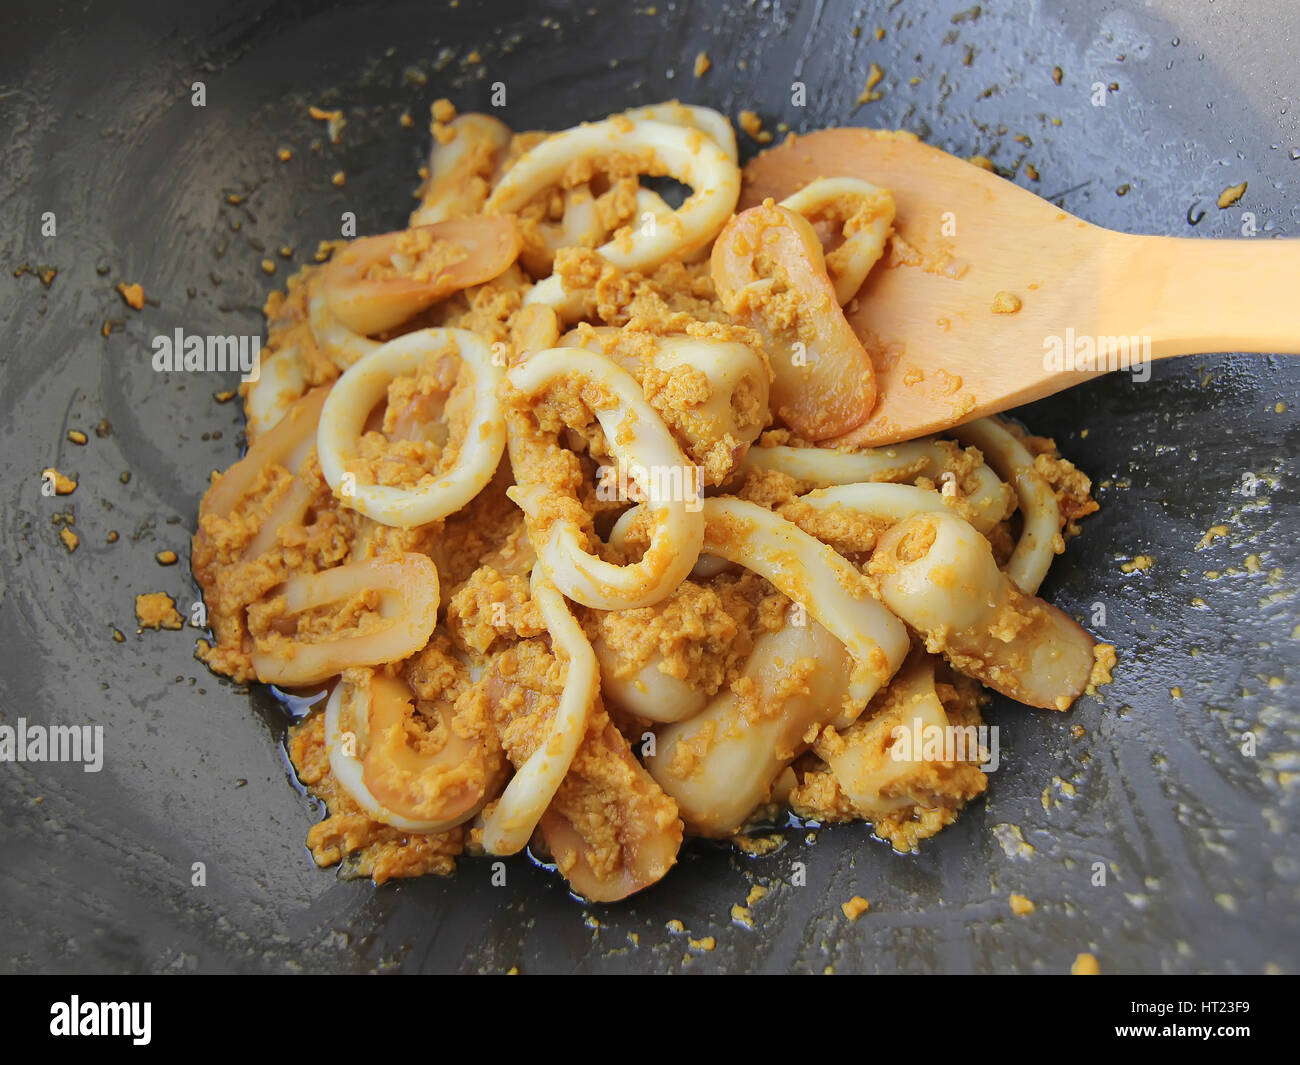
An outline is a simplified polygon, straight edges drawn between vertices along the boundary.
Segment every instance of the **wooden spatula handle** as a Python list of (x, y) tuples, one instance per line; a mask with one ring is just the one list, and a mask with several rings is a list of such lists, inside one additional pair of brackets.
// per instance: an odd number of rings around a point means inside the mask
[(1099, 332), (1150, 337), (1152, 357), (1227, 351), (1300, 354), (1300, 240), (1258, 237), (1251, 239), (1190, 239), (1113, 234), (1108, 265), (1104, 270)]

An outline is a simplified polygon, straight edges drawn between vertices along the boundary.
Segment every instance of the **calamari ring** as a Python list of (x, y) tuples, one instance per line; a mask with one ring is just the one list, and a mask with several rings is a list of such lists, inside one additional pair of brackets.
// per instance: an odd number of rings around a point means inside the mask
[(928, 650), (943, 652), (956, 668), (1015, 700), (1035, 707), (1066, 709), (1088, 686), (1095, 659), (1093, 638), (1063, 611), (1019, 590), (1007, 574), (997, 567), (989, 542), (956, 514), (938, 512), (919, 515), (896, 525), (879, 538), (869, 566), (886, 606), (926, 638)]
[[(566, 170), (577, 160), (589, 156), (604, 157), (616, 152), (649, 152), (651, 169), (665, 173), (695, 190), (671, 216), (648, 230), (635, 227), (623, 238), (607, 242), (596, 249), (602, 257), (621, 270), (651, 270), (672, 256), (688, 254), (709, 244), (729, 218), (740, 194), (740, 170), (720, 145), (697, 130), (669, 123), (619, 117), (577, 126), (551, 136), (520, 157), (497, 185), (485, 208), (490, 213), (517, 212), (541, 192), (561, 181)], [(561, 279), (553, 275), (535, 285), (525, 301), (545, 303), (570, 314)]]
[(658, 730), (655, 756), (646, 760), (652, 776), (677, 803), (681, 817), (694, 834), (725, 837), (737, 831), (756, 808), (770, 797), (774, 783), (816, 734), (841, 715), (854, 663), (845, 646), (814, 619), (804, 619), (800, 625), (788, 619), (781, 629), (759, 633), (740, 673), (743, 684), (723, 685), (698, 714)]
[(817, 441), (843, 435), (867, 420), (878, 395), (872, 362), (843, 313), (826, 269), (820, 240), (810, 224), (798, 213), (769, 201), (733, 216), (718, 235), (711, 254), (711, 274), (718, 296), (729, 315), (763, 335), (774, 373), (770, 396), (774, 412), (802, 438)]
[[(496, 389), (505, 371), (494, 363), (490, 347), (477, 334), (461, 329), (425, 329), (410, 333), (384, 344), (352, 366), (337, 380), (322, 409), (316, 443), (323, 476), (345, 505), (381, 523), (400, 528), (412, 528), (450, 515), (468, 504), (493, 477), (505, 448), (506, 432)], [(472, 409), (468, 430), (451, 468), (423, 487), (415, 489), (360, 483), (343, 493), (344, 478), (357, 441), (373, 408), (383, 399), (393, 379), (417, 371), (426, 357), (445, 349), (452, 344), (472, 379)]]
[(518, 483), (507, 492), (524, 511), (528, 532), (548, 577), (570, 599), (596, 609), (613, 610), (652, 605), (669, 595), (690, 571), (697, 559), (704, 534), (704, 518), (689, 498), (674, 498), (657, 475), (645, 489), (654, 526), (648, 549), (639, 561), (621, 567), (602, 560), (586, 549), (586, 536), (573, 509), (582, 510), (572, 497), (559, 497), (542, 479), (537, 464), (547, 459), (534, 451), (546, 442), (526, 436), (531, 399), (558, 382), (579, 377), (601, 400), (599, 409), (593, 408), (614, 458), (632, 474), (639, 470), (666, 474), (670, 486), (675, 472), (683, 487), (688, 477), (695, 483), (693, 468), (643, 394), (633, 377), (611, 360), (577, 348), (551, 348), (533, 354), (508, 372), (505, 399), (511, 463)]
[(286, 613), (292, 615), (324, 606), (367, 591), (379, 591), (381, 598), (379, 615), (389, 623), (378, 630), (311, 643), (289, 639), (287, 647), (255, 647), (251, 655), (252, 666), (262, 683), (293, 686), (316, 683), (341, 673), (346, 668), (377, 665), (404, 659), (425, 647), (434, 630), (439, 604), (439, 583), (436, 565), (423, 554), (405, 553), (395, 558), (374, 559), (290, 578), (282, 587)]
[[(326, 751), (335, 780), (370, 818), (403, 831), (425, 834), (441, 833), (473, 817), (486, 802), (486, 767), (475, 765), (475, 784), (455, 780), (464, 763), (483, 756), (475, 744), (456, 735), (444, 713), (447, 742), (434, 756), (421, 755), (410, 749), (396, 752), (373, 742), (377, 733), (391, 733), (400, 729), (413, 696), (403, 681), (373, 670), (348, 670), (344, 673), (327, 700), (324, 717)], [(381, 752), (393, 763), (387, 776), (410, 790), (426, 792), (413, 803), (379, 773), (378, 756)], [(414, 805), (431, 816), (413, 816), (394, 807)]]
[(1062, 521), (1059, 503), (1051, 486), (1035, 468), (1033, 455), (995, 418), (982, 418), (949, 430), (960, 442), (978, 447), (986, 460), (999, 475), (1013, 485), (1018, 498), (1023, 520), (1021, 535), (1006, 567), (1006, 573), (1022, 592), (1034, 595), (1043, 581), (1055, 555), (1065, 549), (1060, 534)]
[(531, 592), (551, 638), (553, 654), (568, 658), (562, 695), (541, 743), (517, 771), (483, 824), (483, 847), (489, 854), (506, 855), (520, 851), (527, 843), (565, 777), (583, 739), (599, 688), (596, 658), (588, 638), (553, 583), (542, 575), (542, 566), (536, 566), (532, 573)]
[[(817, 511), (832, 511), (839, 508), (891, 523), (896, 523), (922, 513), (950, 511), (965, 517), (961, 512), (960, 497), (912, 485), (885, 483), (858, 483), (818, 489), (798, 497), (798, 502)], [(971, 509), (971, 524), (981, 533), (988, 533), (1000, 519), (986, 520), (990, 514)]]
[[(392, 330), (420, 312), (460, 290), (492, 280), (508, 269), (518, 256), (521, 241), (513, 217), (502, 216), (455, 219), (359, 239), (335, 254), (317, 277), (309, 301), (309, 323), (319, 348), (342, 370), (380, 347), (369, 335)], [(447, 260), (436, 258), (432, 266), (420, 267), (419, 257), (444, 244)], [(365, 275), (387, 264), (396, 276), (373, 278)]]
[[(853, 452), (829, 448), (776, 446), (750, 448), (745, 459), (744, 466), (780, 472), (818, 488), (865, 483), (909, 481), (921, 475), (938, 481), (949, 457), (934, 439), (927, 439)], [(976, 518), (975, 525), (984, 533), (1007, 516), (1012, 491), (989, 466), (982, 464), (970, 470), (971, 487), (963, 496)]]
[(263, 470), (270, 465), (280, 465), (292, 473), (296, 473), (316, 443), (315, 429), (330, 388), (326, 386), (313, 389), (295, 401), (271, 428), (260, 434), (244, 456), (229, 468), (209, 487), (200, 504), (199, 511), (200, 520), (209, 515), (229, 517)]
[(697, 130), (709, 137), (722, 148), (732, 162), (738, 165), (738, 154), (736, 136), (730, 120), (720, 112), (703, 106), (683, 104), (675, 99), (658, 104), (644, 106), (623, 112), (623, 116), (635, 121), (646, 120), (667, 123)]
[[(733, 474), (766, 422), (768, 406), (769, 370), (762, 356), (745, 344), (683, 335), (670, 335), (650, 337), (648, 349), (642, 346), (633, 355), (620, 348), (620, 341), (627, 337), (623, 330), (613, 327), (586, 327), (569, 331), (560, 341), (560, 347), (577, 347), (607, 355), (644, 381), (647, 361), (657, 370), (669, 375), (683, 368), (699, 371), (709, 383), (709, 398), (702, 403), (674, 405), (664, 414), (669, 428), (684, 445), (691, 458), (702, 462), (719, 448), (726, 449), (725, 468), (709, 467), (705, 484), (721, 484)], [(735, 400), (742, 389), (750, 391), (752, 416), (742, 423)]]
[[(827, 764), (836, 781), (858, 815), (872, 820), (893, 814), (908, 807), (928, 808), (934, 800), (924, 787), (929, 777), (918, 773), (918, 764), (923, 762), (921, 737), (935, 729), (943, 730), (952, 723), (939, 698), (935, 685), (935, 656), (924, 654), (911, 659), (892, 680), (880, 711), (868, 720), (860, 720), (833, 738), (822, 735), (814, 745), (814, 750)], [(900, 750), (891, 750), (900, 728), (913, 734), (912, 757), (899, 758)], [(922, 786), (914, 788), (913, 780)]]
[(412, 228), (478, 213), (488, 196), (490, 182), (512, 138), (512, 132), (506, 124), (493, 116), (479, 113), (465, 113), (447, 123), (453, 134), (452, 139), (444, 143), (435, 138), (428, 162), (429, 177), (420, 194), (422, 203), (409, 216)]
[(283, 416), (296, 400), (306, 393), (307, 386), (296, 344), (289, 344), (263, 356), (261, 362), (261, 374), (250, 386), (245, 400), (246, 431), (250, 439), (254, 440), (274, 426)]
[[(882, 258), (895, 215), (895, 205), (892, 193), (857, 177), (818, 178), (797, 192), (781, 201), (781, 205), (805, 217), (822, 238), (827, 272), (833, 283), (839, 303), (844, 306), (857, 294), (871, 269)], [(827, 242), (820, 226), (826, 222), (839, 224), (838, 232), (831, 234), (831, 243), (842, 236), (842, 242), (826, 251)]]
[[(726, 496), (704, 499), (705, 532), (702, 552), (756, 572), (804, 609), (843, 644), (857, 665), (849, 693), (856, 709), (843, 723), (850, 722), (901, 664), (910, 645), (904, 625), (873, 596), (869, 582), (842, 556), (785, 518), (751, 502)], [(610, 543), (624, 544), (632, 523), (640, 519), (640, 506), (623, 513), (611, 531)]]

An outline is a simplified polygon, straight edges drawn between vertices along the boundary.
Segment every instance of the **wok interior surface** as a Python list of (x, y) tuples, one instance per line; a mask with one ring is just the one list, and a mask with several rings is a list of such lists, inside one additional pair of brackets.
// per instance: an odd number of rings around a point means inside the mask
[[(296, 787), (283, 756), (284, 719), (269, 695), (217, 679), (192, 657), (197, 631), (136, 633), (134, 594), (165, 589), (185, 609), (198, 595), (184, 563), (205, 478), (241, 453), (240, 404), (213, 399), (234, 377), (152, 372), (150, 338), (168, 332), (259, 333), (261, 302), (355, 211), (360, 234), (403, 226), (428, 143), (428, 104), (439, 96), (485, 111), (499, 82), (513, 129), (556, 128), (673, 96), (803, 131), (843, 123), (904, 128), (957, 155), (985, 154), (1019, 182), (1081, 217), (1113, 229), (1218, 239), (1236, 236), (1249, 210), (1263, 239), (1300, 231), (1294, 72), (1277, 42), (1300, 29), (1300, 12), (1283, 2), (1157, 5), (1032, 2), (662, 4), (462, 3), (356, 4), (19, 5), (0, 50), (0, 109), (12, 138), (0, 164), (5, 213), (0, 381), (5, 559), (0, 597), (2, 721), (103, 724), (107, 751), (101, 773), (70, 765), (0, 765), (0, 896), (7, 920), (0, 965), (8, 970), (467, 971), (1067, 971), (1076, 952), (1092, 951), (1105, 972), (1294, 970), (1300, 962), (1296, 804), (1299, 365), (1270, 355), (1197, 356), (1157, 363), (1147, 384), (1116, 373), (1016, 412), (1093, 478), (1102, 507), (1053, 567), (1042, 594), (1119, 648), (1115, 682), (1064, 716), (996, 701), (985, 716), (1001, 728), (1001, 763), (985, 796), (916, 854), (896, 855), (863, 825), (783, 831), (784, 847), (762, 858), (696, 840), (662, 884), (615, 907), (575, 902), (560, 878), (518, 857), (496, 887), (488, 859), (463, 859), (456, 876), (374, 886), (314, 867), (302, 839), (320, 812)], [(71, 497), (43, 498), (39, 471), (53, 464), (81, 482)], [(346, 112), (340, 145), (306, 115), (311, 104)], [(729, 916), (755, 883), (770, 888), (746, 929)], [(880, 99), (853, 110), (872, 61), (884, 70)], [(60, 542), (55, 514), (72, 511), (82, 545), (71, 555)], [(113, 289), (119, 281), (144, 284), (146, 309), (128, 311)], [(1240, 180), (1250, 184), (1242, 203), (1220, 211), (1214, 197)], [(872, 912), (851, 924), (838, 906), (860, 893)], [(1034, 900), (1034, 915), (1012, 916), (1009, 892)], [(1229, 535), (1198, 550), (1206, 530), (1222, 523)], [(182, 564), (160, 569), (153, 554), (169, 547)], [(57, 268), (49, 286), (19, 265)], [(1120, 568), (1140, 553), (1155, 558), (1147, 571)], [(670, 920), (716, 949), (692, 949)], [(41, 236), (44, 211), (56, 213), (57, 236)], [(713, 61), (704, 78), (691, 74), (698, 51)], [(805, 85), (806, 107), (792, 105), (792, 83)]]

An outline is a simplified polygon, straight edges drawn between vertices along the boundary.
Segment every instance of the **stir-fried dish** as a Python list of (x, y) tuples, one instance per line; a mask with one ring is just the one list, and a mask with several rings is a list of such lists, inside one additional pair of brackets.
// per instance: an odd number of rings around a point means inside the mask
[(553, 133), (515, 133), (488, 114), (458, 115), (441, 100), (419, 204), (405, 230), (334, 244), (327, 262), (303, 270), (266, 304), (268, 335), (259, 379), (243, 386), (249, 450), (206, 490), (192, 552), (213, 636), (200, 653), (217, 673), (315, 699), (291, 731), (289, 751), (300, 780), (329, 810), (307, 837), (315, 861), (381, 881), (451, 871), (459, 854), (511, 855), (530, 847), (587, 900), (619, 900), (664, 878), (688, 835), (728, 838), (787, 815), (819, 823), (863, 820), (901, 852), (939, 831), (988, 786), (979, 744), (920, 743), (920, 736), (977, 736), (985, 686), (1027, 706), (1062, 710), (1107, 675), (1114, 652), (1036, 594), (1053, 558), (1095, 505), (1088, 480), (1044, 440), (996, 418), (884, 448), (836, 445), (871, 414), (877, 400), (872, 358), (842, 312), (889, 250), (895, 202), (863, 174), (828, 174), (786, 199), (737, 211), (743, 182), (731, 123), (715, 111), (670, 102)]

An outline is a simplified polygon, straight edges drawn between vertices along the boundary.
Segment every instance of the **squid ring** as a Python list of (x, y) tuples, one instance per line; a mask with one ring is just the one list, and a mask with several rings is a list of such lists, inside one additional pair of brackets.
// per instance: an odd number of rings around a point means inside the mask
[(454, 133), (453, 139), (444, 144), (435, 139), (428, 163), (429, 175), (427, 183), (421, 194), (421, 205), (410, 215), (410, 226), (418, 226), (470, 215), (479, 210), (488, 193), (488, 182), (509, 145), (512, 134), (509, 126), (493, 116), (479, 113), (468, 113), (457, 117), (449, 124)]
[(731, 122), (721, 113), (713, 109), (696, 105), (683, 104), (676, 100), (658, 104), (645, 106), (622, 112), (625, 117), (634, 120), (648, 120), (672, 124), (696, 130), (706, 135), (719, 145), (733, 163), (739, 163), (736, 138)]
[[(459, 290), (494, 279), (517, 259), (521, 241), (513, 217), (478, 217), (450, 220), (359, 239), (335, 254), (319, 276), (309, 302), (309, 322), (316, 341), (329, 358), (343, 370), (381, 346), (369, 336), (390, 330)], [(436, 256), (430, 265), (421, 265), (420, 257), (445, 244), (446, 259)], [(394, 271), (391, 277), (369, 277), (370, 272), (386, 265)]]
[(882, 257), (895, 215), (894, 199), (890, 192), (857, 177), (819, 178), (782, 201), (781, 205), (802, 215), (816, 228), (819, 221), (826, 219), (840, 223), (843, 242), (825, 254), (826, 269), (835, 287), (837, 299), (841, 305), (847, 304), (857, 293), (871, 269)]
[[(322, 472), (328, 484), (353, 509), (388, 526), (411, 528), (451, 515), (469, 503), (493, 477), (505, 447), (505, 424), (495, 391), (505, 371), (494, 364), (489, 345), (473, 332), (457, 329), (424, 329), (389, 341), (352, 366), (337, 380), (322, 409), (316, 443)], [(348, 464), (371, 410), (383, 399), (393, 379), (416, 371), (427, 356), (453, 344), (472, 379), (472, 412), (468, 431), (451, 468), (423, 487), (411, 489), (371, 484), (357, 484), (343, 489)]]
[(978, 447), (992, 467), (1015, 488), (1023, 518), (1023, 526), (1019, 540), (1006, 567), (1006, 573), (1019, 590), (1030, 595), (1036, 594), (1056, 553), (1064, 548), (1058, 546), (1062, 522), (1059, 504), (1051, 485), (1035, 469), (1033, 456), (996, 418), (981, 418), (950, 430), (961, 442)]
[(542, 575), (542, 567), (534, 567), (530, 590), (548, 630), (558, 658), (561, 654), (568, 659), (562, 695), (542, 742), (517, 771), (491, 813), (483, 820), (483, 849), (494, 855), (514, 854), (525, 846), (572, 764), (586, 731), (599, 684), (595, 654), (587, 637), (553, 583)]
[(255, 647), (251, 655), (252, 665), (262, 683), (295, 686), (319, 682), (350, 668), (403, 660), (423, 648), (434, 631), (439, 603), (439, 583), (436, 565), (425, 555), (406, 553), (396, 558), (350, 563), (319, 572), (291, 577), (283, 586), (286, 613), (291, 615), (325, 606), (369, 590), (380, 594), (379, 616), (388, 623), (378, 628), (314, 643), (289, 639), (287, 647)]
[(511, 369), (507, 376), (507, 414), (526, 413), (530, 399), (557, 382), (578, 377), (600, 390), (610, 403), (594, 411), (617, 461), (631, 472), (648, 471), (651, 484), (639, 486), (647, 492), (654, 525), (650, 545), (640, 561), (622, 567), (605, 561), (586, 550), (585, 536), (573, 511), (577, 501), (565, 497), (557, 501), (554, 489), (535, 478), (537, 458), (526, 453), (529, 442), (518, 430), (512, 417), (509, 439), (511, 461), (518, 483), (508, 493), (525, 513), (529, 536), (548, 577), (570, 599), (596, 609), (614, 610), (653, 605), (669, 595), (685, 578), (697, 560), (704, 534), (704, 518), (686, 491), (673, 491), (674, 474), (684, 489), (688, 476), (695, 483), (694, 470), (658, 415), (645, 399), (634, 378), (610, 359), (578, 348), (551, 348), (536, 353)]
[[(618, 152), (650, 152), (652, 165), (695, 190), (679, 209), (649, 229), (633, 229), (627, 239), (611, 240), (596, 249), (603, 258), (621, 270), (651, 270), (675, 254), (688, 254), (708, 244), (730, 217), (739, 196), (741, 172), (722, 146), (701, 131), (669, 123), (620, 116), (604, 121), (577, 126), (551, 136), (520, 157), (500, 181), (486, 205), (487, 212), (506, 213), (518, 211), (542, 191), (558, 183), (573, 161), (590, 156), (603, 157)], [(561, 278), (553, 275), (532, 288), (526, 300), (561, 307), (566, 302)]]
[[(400, 680), (379, 672), (348, 670), (331, 692), (324, 714), (326, 752), (334, 778), (370, 818), (400, 830), (425, 834), (444, 832), (474, 816), (486, 801), (485, 777), (482, 765), (476, 778), (445, 783), (447, 775), (454, 776), (462, 763), (474, 760), (478, 748), (471, 742), (456, 735), (444, 715), (448, 740), (435, 755), (425, 756), (404, 748), (403, 719), (412, 698), (411, 690)], [(435, 817), (407, 816), (393, 806), (418, 806), (422, 812), (435, 812)], [(396, 751), (376, 733), (397, 733)], [(349, 710), (353, 727), (345, 730), (343, 709)], [(353, 674), (367, 672), (363, 681)]]
[[(777, 446), (750, 448), (745, 459), (746, 466), (779, 472), (821, 488), (880, 482), (903, 482), (919, 476), (936, 476), (949, 458), (932, 438), (853, 452), (829, 448)], [(972, 509), (973, 523), (985, 533), (1005, 517), (1010, 503), (1010, 489), (988, 465), (981, 464), (969, 472), (973, 487), (963, 498)]]
[(844, 315), (826, 269), (820, 238), (807, 220), (794, 211), (768, 200), (727, 220), (711, 251), (711, 275), (719, 298), (730, 316), (764, 335), (774, 375), (771, 391), (773, 411), (803, 438), (816, 441), (844, 435), (867, 419), (876, 403), (877, 389), (872, 361)]

